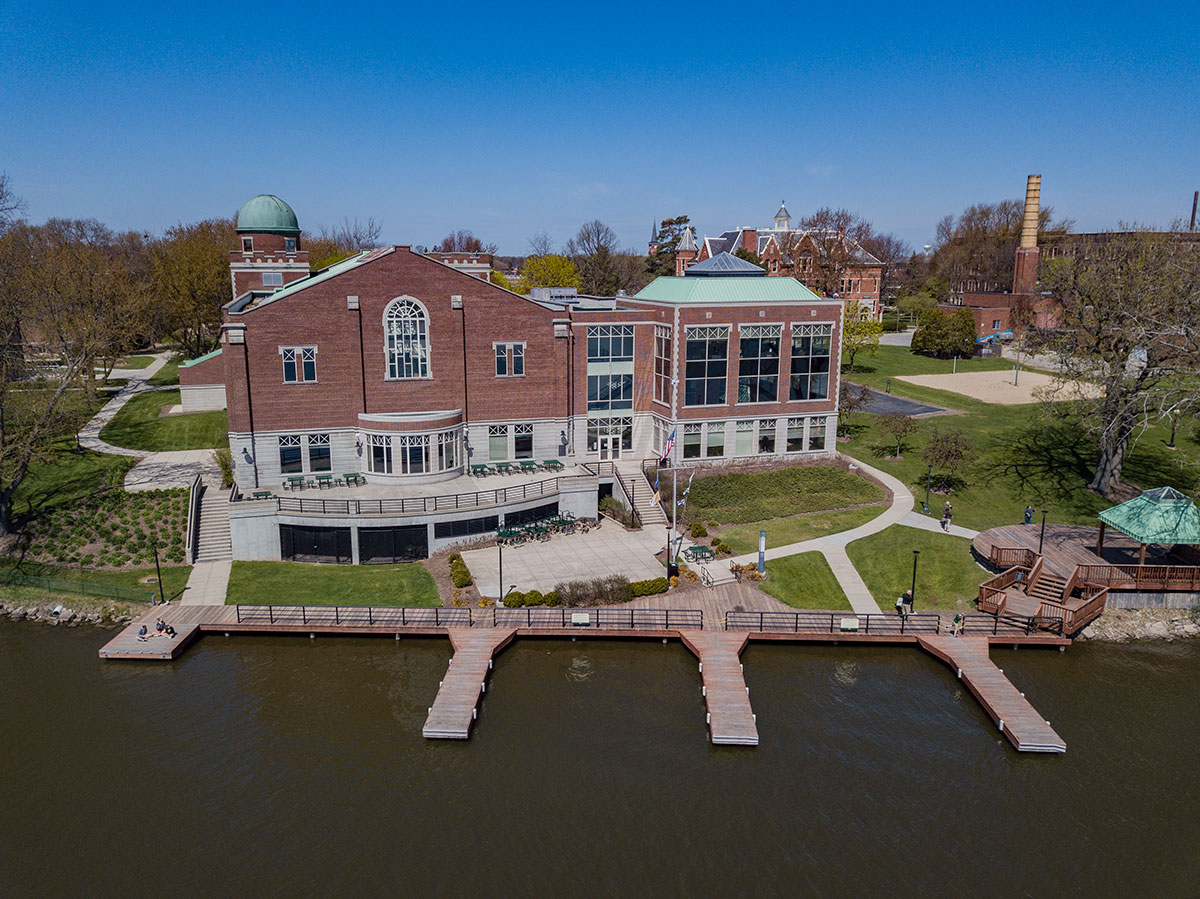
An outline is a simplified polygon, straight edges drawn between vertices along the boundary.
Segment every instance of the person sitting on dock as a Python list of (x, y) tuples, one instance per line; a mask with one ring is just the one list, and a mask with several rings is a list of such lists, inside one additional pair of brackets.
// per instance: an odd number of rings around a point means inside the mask
[(172, 639), (176, 637), (177, 633), (173, 626), (169, 624), (165, 624), (164, 635)]
[(156, 632), (156, 636), (166, 636), (167, 625), (161, 617), (159, 617), (156, 622), (155, 628)]
[(137, 633), (137, 638), (139, 642), (145, 642), (148, 637), (147, 628), (145, 624), (142, 624), (139, 629)]

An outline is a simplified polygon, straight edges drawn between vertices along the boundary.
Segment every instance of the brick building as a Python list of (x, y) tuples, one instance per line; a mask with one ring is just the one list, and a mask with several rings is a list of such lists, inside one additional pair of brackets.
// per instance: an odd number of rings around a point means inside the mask
[[(833, 454), (842, 302), (819, 298), (793, 278), (765, 278), (762, 269), (724, 255), (719, 274), (700, 264), (681, 277), (661, 277), (632, 297), (523, 297), (401, 245), (363, 252), (319, 272), (274, 286), (268, 261), (289, 260), (285, 231), (296, 221), (289, 207), (270, 216), (239, 217), (239, 235), (254, 248), (233, 253), (238, 293), (225, 308), (220, 351), (180, 369), (183, 387), (214, 387), (218, 365), (226, 396), (237, 497), (280, 488), (289, 477), (364, 475), (375, 497), (425, 496), (418, 515), (366, 511), (361, 503), (304, 507), (304, 500), (246, 501), (231, 513), (236, 558), (286, 558), (298, 531), (348, 530), (346, 560), (366, 561), (362, 531), (392, 530), (390, 539), (407, 541), (395, 557), (414, 557), (466, 536), (493, 531), (505, 517), (550, 504), (593, 517), (605, 469), (581, 463), (634, 463), (659, 454), (676, 426), (681, 464), (722, 464), (749, 458), (801, 458)], [(481, 515), (474, 501), (454, 498), (502, 486), (504, 478), (469, 479), (470, 465), (555, 460), (571, 475), (539, 487), (534, 499), (504, 500)], [(279, 245), (284, 255), (246, 256)]]
[[(723, 252), (733, 254), (739, 249), (756, 253), (767, 267), (768, 276), (792, 276), (799, 271), (798, 279), (808, 288), (815, 291), (820, 289), (814, 270), (814, 260), (824, 253), (834, 250), (847, 259), (836, 295), (841, 300), (855, 300), (869, 308), (876, 318), (882, 315), (881, 291), (884, 263), (843, 232), (838, 233), (791, 227), (791, 214), (782, 202), (771, 227), (753, 228), (744, 226), (723, 232), (715, 237), (705, 237), (699, 246), (699, 252), (676, 263), (679, 274), (690, 265), (692, 259), (699, 263)], [(693, 252), (696, 248), (693, 238), (690, 248)], [(679, 251), (684, 252), (683, 241)]]

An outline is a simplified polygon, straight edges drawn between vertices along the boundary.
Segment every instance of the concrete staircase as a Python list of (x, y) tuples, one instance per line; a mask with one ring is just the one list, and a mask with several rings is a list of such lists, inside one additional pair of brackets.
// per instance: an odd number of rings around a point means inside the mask
[(698, 566), (702, 571), (706, 572), (711, 581), (711, 586), (716, 587), (735, 582), (736, 579), (729, 567), (729, 560), (722, 559), (707, 563), (702, 563)]
[(218, 486), (205, 483), (202, 491), (199, 519), (199, 531), (196, 546), (196, 563), (228, 561), (232, 559), (232, 551), (227, 496)]
[(630, 461), (617, 462), (615, 467), (633, 495), (630, 499), (640, 519), (643, 528), (663, 528), (667, 523), (667, 518), (660, 505), (653, 500), (654, 491), (642, 472), (640, 462)]

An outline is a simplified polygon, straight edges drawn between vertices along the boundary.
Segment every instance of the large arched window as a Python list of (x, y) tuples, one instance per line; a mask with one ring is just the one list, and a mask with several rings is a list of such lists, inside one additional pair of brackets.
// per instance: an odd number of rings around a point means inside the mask
[(400, 297), (389, 304), (385, 310), (383, 321), (386, 341), (388, 379), (425, 378), (429, 376), (429, 355), (428, 316), (423, 306), (412, 298)]

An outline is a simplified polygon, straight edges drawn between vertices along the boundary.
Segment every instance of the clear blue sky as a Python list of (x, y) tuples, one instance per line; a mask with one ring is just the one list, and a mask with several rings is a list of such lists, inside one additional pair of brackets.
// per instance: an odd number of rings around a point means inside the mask
[(643, 250), (653, 220), (687, 212), (702, 235), (738, 225), (766, 225), (783, 198), (796, 217), (822, 205), (846, 206), (918, 247), (931, 239), (936, 220), (973, 202), (1022, 197), (1026, 173), (1042, 173), (1044, 201), (1088, 231), (1131, 220), (1162, 225), (1190, 214), (1192, 191), (1200, 187), (1200, 14), (1198, 4), (954, 5), (616, 3), (525, 5), (298, 3), (181, 4), (7, 2), (0, 18), (0, 165), (29, 204), (29, 218), (95, 217), (113, 226), (158, 232), (176, 222), (230, 214), (257, 192), (277, 193), (293, 205), (305, 229), (352, 216), (380, 218), (388, 243), (433, 243), (452, 228), (468, 227), (506, 253), (524, 253), (529, 235), (544, 229), (560, 244), (584, 221), (600, 217), (628, 244)]

